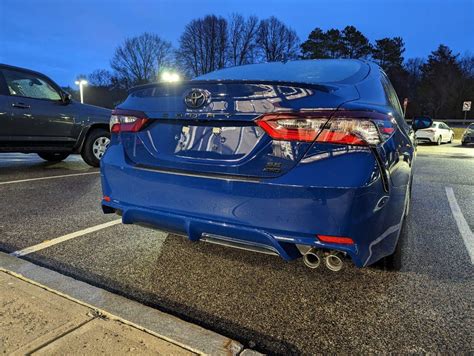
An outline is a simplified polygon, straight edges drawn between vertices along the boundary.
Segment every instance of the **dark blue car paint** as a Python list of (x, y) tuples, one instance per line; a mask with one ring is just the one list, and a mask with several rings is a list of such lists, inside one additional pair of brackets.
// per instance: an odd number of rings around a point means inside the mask
[[(406, 125), (397, 101), (391, 95), (385, 76), (375, 64), (363, 63), (371, 68), (364, 80), (353, 84), (312, 86), (307, 83), (254, 83), (192, 81), (179, 86), (147, 86), (133, 92), (119, 108), (144, 111), (152, 120), (150, 126), (138, 133), (124, 133), (113, 135), (111, 144), (101, 163), (103, 193), (112, 200), (102, 202), (105, 212), (121, 211), (124, 223), (144, 223), (198, 240), (205, 234), (222, 236), (252, 244), (264, 245), (287, 260), (301, 256), (294, 244), (307, 245), (346, 252), (358, 267), (366, 266), (393, 252), (397, 242), (408, 196), (415, 150), (411, 129)], [(264, 133), (255, 137), (245, 152), (239, 157), (234, 146), (222, 144), (215, 149), (209, 147), (211, 129), (216, 126), (230, 125), (239, 136), (239, 127), (258, 130), (253, 121), (264, 111), (296, 111), (300, 109), (325, 112), (329, 116), (345, 110), (360, 110), (392, 114), (397, 123), (397, 128), (387, 141), (375, 148), (329, 144), (273, 141)], [(225, 105), (193, 110), (185, 108), (182, 92), (195, 87), (211, 91), (212, 104), (223, 98)], [(179, 138), (169, 134), (194, 126), (204, 125), (199, 148), (182, 152)], [(316, 234), (352, 237), (355, 245), (346, 245), (323, 243), (316, 238)], [(167, 139), (176, 139), (176, 150), (171, 151), (159, 146), (160, 133)], [(254, 104), (244, 112), (235, 110), (234, 99)], [(301, 97), (290, 98), (277, 86), (289, 87)], [(263, 95), (256, 95), (256, 88), (272, 91), (272, 101)], [(280, 171), (265, 171), (269, 161), (279, 163)]]

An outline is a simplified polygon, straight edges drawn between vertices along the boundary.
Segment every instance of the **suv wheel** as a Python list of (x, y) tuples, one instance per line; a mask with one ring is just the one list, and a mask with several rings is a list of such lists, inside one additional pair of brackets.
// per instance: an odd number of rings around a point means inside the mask
[(104, 154), (110, 142), (110, 132), (106, 130), (101, 128), (97, 128), (92, 130), (88, 135), (84, 143), (81, 154), (82, 157), (86, 163), (94, 167), (99, 167), (100, 163), (100, 160)]
[(43, 152), (41, 153), (37, 153), (39, 157), (47, 161), (52, 162), (58, 162), (62, 161), (68, 157), (69, 155), (69, 153), (57, 152)]

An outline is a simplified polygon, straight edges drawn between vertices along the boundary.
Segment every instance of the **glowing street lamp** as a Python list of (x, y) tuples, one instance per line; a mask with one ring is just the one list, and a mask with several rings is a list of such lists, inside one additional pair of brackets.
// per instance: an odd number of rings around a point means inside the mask
[(167, 82), (177, 82), (181, 79), (178, 73), (166, 71), (165, 71), (161, 73), (161, 80)]
[(82, 104), (83, 102), (83, 86), (87, 85), (89, 83), (85, 80), (82, 79), (80, 80), (75, 81), (75, 84), (79, 86), (80, 94), (80, 98)]

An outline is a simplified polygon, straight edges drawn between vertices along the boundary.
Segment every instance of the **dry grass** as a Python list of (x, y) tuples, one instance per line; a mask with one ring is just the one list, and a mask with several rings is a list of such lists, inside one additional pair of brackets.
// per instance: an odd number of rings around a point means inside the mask
[(455, 137), (455, 139), (460, 140), (462, 137), (462, 135), (465, 130), (465, 128), (463, 127), (452, 127), (450, 128), (454, 131)]

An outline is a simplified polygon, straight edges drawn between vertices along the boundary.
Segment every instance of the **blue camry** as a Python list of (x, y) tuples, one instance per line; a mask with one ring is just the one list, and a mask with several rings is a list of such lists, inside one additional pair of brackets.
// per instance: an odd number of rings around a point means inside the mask
[[(344, 262), (351, 260), (359, 268), (383, 259), (387, 267), (400, 267), (400, 235), (409, 206), (415, 149), (413, 128), (406, 124), (396, 93), (383, 71), (373, 63), (357, 60), (307, 60), (248, 65), (223, 69), (184, 82), (151, 84), (133, 88), (126, 100), (116, 108), (111, 117), (111, 143), (101, 162), (104, 212), (121, 214), (124, 224), (142, 224), (189, 237), (192, 241), (204, 241), (259, 252), (278, 255), (287, 260), (302, 257), (307, 267), (316, 268), (323, 262), (330, 270), (340, 270)], [(430, 123), (424, 120), (414, 123), (417, 128), (427, 127)]]

